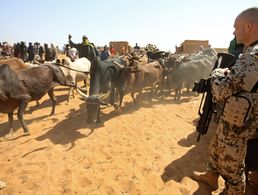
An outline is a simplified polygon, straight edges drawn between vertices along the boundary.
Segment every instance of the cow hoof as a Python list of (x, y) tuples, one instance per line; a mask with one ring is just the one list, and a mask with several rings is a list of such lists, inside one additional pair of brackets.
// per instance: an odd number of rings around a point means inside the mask
[(31, 135), (30, 132), (24, 132), (23, 136), (27, 136)]
[(116, 110), (116, 113), (119, 114), (122, 112), (121, 106), (120, 108), (119, 106)]
[(13, 133), (10, 133), (6, 134), (3, 138), (3, 139), (7, 139), (13, 137), (14, 134)]
[(115, 109), (118, 109), (119, 108), (117, 104), (115, 104), (113, 105)]
[(95, 122), (95, 125), (100, 125), (104, 123), (103, 120), (99, 119)]

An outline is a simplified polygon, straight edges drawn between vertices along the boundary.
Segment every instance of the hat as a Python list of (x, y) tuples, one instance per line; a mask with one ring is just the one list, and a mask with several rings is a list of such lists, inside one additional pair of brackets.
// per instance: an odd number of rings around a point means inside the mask
[(88, 39), (86, 35), (85, 36), (84, 34), (83, 39)]

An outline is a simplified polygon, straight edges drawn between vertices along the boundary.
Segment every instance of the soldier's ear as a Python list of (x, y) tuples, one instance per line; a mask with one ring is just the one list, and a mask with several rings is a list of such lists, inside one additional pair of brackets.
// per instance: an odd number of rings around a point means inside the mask
[(255, 24), (251, 21), (247, 21), (246, 25), (245, 23), (245, 28), (247, 31), (248, 32), (249, 32), (253, 29), (254, 25)]

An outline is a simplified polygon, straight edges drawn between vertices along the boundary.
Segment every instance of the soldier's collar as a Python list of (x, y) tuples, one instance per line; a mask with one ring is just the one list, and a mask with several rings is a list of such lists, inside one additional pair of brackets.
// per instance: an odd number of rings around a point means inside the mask
[(254, 46), (254, 45), (258, 44), (258, 40), (257, 40), (251, 44), (250, 45), (250, 46)]

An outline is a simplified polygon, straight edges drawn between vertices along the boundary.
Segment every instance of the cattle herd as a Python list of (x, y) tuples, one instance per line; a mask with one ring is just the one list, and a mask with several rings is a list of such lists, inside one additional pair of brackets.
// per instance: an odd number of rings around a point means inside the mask
[[(18, 118), (21, 123), (25, 134), (29, 134), (29, 130), (23, 118), (23, 114), (29, 102), (34, 100), (38, 100), (48, 93), (52, 103), (51, 115), (55, 114), (56, 99), (54, 93), (54, 88), (59, 85), (70, 87), (67, 99), (68, 104), (71, 95), (75, 89), (85, 102), (87, 111), (87, 122), (94, 124), (99, 122), (102, 105), (112, 106), (116, 109), (121, 108), (123, 104), (123, 98), (127, 93), (131, 94), (132, 99), (135, 104), (141, 104), (143, 90), (150, 89), (150, 101), (155, 93), (160, 98), (170, 94), (173, 89), (175, 93), (174, 99), (180, 99), (182, 87), (186, 87), (188, 92), (192, 88), (195, 81), (208, 77), (217, 58), (216, 52), (211, 48), (203, 49), (199, 53), (192, 55), (179, 55), (158, 51), (151, 52), (144, 49), (136, 50), (127, 55), (117, 56), (101, 61), (99, 56), (94, 56), (89, 52), (88, 57), (79, 58), (75, 53), (76, 49), (72, 48), (68, 55), (59, 60), (44, 63), (37, 65), (26, 64), (22, 60), (12, 57), (0, 59), (0, 113), (7, 113), (9, 124), (8, 131), (11, 135), (14, 132), (12, 127), (14, 110), (18, 108)], [(85, 89), (77, 85), (77, 82), (83, 80), (85, 85)], [(137, 92), (138, 96), (134, 97)], [(90, 78), (88, 82), (88, 75)]]

